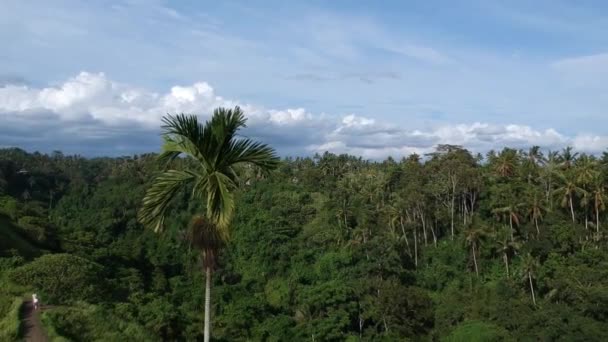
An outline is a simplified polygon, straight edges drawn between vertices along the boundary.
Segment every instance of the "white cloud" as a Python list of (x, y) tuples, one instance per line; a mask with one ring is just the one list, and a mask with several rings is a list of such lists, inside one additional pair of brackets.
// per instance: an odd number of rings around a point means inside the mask
[(576, 86), (596, 86), (601, 89), (605, 89), (605, 85), (608, 80), (608, 53), (601, 53), (597, 54), (562, 59), (552, 62), (550, 66), (566, 79), (567, 81)]
[(592, 152), (605, 151), (608, 147), (608, 137), (604, 136), (600, 136), (588, 134), (583, 134), (574, 138), (572, 144), (574, 148), (581, 151)]
[(459, 144), (477, 152), (481, 152), (506, 146), (520, 148), (536, 145), (547, 148), (560, 148), (569, 144), (579, 150), (593, 153), (605, 150), (608, 146), (608, 136), (585, 134), (570, 137), (550, 128), (541, 130), (529, 126), (516, 124), (501, 125), (485, 123), (457, 124), (442, 123), (425, 129), (405, 128), (354, 114), (339, 116), (313, 114), (302, 108), (272, 109), (223, 98), (208, 83), (198, 82), (190, 86), (176, 86), (161, 94), (110, 80), (102, 73), (83, 72), (59, 85), (45, 88), (11, 85), (0, 87), (0, 144), (47, 149), (60, 149), (86, 154), (109, 154), (153, 151), (158, 149), (158, 133), (161, 117), (168, 113), (195, 113), (207, 119), (213, 109), (220, 106), (229, 107), (240, 105), (251, 120), (245, 134), (272, 144), (285, 154), (299, 154), (329, 151), (337, 153), (348, 153), (376, 159), (391, 155), (396, 157), (416, 152), (420, 154), (432, 151), (437, 144)]

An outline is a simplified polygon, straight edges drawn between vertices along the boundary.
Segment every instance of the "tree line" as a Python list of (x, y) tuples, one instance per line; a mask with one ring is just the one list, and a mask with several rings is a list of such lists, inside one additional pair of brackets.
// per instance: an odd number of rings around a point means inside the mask
[[(163, 235), (141, 225), (142, 201), (166, 171), (221, 170), (226, 164), (200, 168), (196, 150), (173, 149), (193, 156), (173, 159), (177, 152), (114, 158), (88, 158), (51, 154), (30, 153), (17, 149), (0, 149), (0, 209), (15, 231), (34, 248), (0, 245), (6, 278), (17, 282), (38, 267), (52, 269), (52, 259), (31, 263), (50, 254), (70, 255), (96, 264), (85, 266), (103, 275), (103, 282), (80, 276), (74, 294), (56, 300), (67, 307), (64, 312), (49, 313), (49, 320), (66, 336), (76, 336), (74, 329), (96, 332), (94, 317), (113, 317), (134, 325), (120, 331), (125, 339), (143, 326), (163, 340), (195, 339), (204, 336), (204, 312), (210, 312), (214, 340), (338, 340), (517, 340), (535, 338), (546, 340), (605, 340), (608, 295), (606, 187), (608, 183), (608, 153), (600, 156), (577, 153), (567, 146), (557, 151), (542, 151), (539, 147), (472, 153), (461, 146), (441, 145), (428, 155), (411, 155), (398, 160), (369, 161), (353, 156), (327, 153), (310, 157), (288, 158), (270, 164), (245, 162), (231, 169), (230, 180), (230, 233), (216, 252), (195, 234), (220, 221), (205, 194), (214, 192), (199, 185), (200, 195), (192, 197), (198, 187), (175, 188), (169, 200), (159, 202), (164, 211)], [(95, 313), (84, 318), (79, 294), (94, 284), (98, 295), (87, 300)], [(205, 311), (206, 279), (213, 281), (213, 299)], [(205, 271), (214, 265), (216, 277), (202, 275), (200, 250)]]

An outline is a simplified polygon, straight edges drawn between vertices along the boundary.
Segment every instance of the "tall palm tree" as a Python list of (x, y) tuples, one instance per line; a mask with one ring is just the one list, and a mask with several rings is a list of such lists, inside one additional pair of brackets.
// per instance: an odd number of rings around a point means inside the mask
[(530, 220), (534, 222), (535, 228), (536, 228), (537, 236), (540, 236), (540, 231), (538, 221), (543, 219), (543, 215), (546, 211), (546, 208), (543, 206), (542, 199), (535, 190), (528, 195), (528, 199), (526, 204), (528, 213)]
[(600, 227), (600, 212), (605, 211), (606, 209), (606, 201), (608, 201), (608, 197), (606, 193), (606, 189), (602, 177), (597, 174), (592, 183), (593, 184), (592, 188), (593, 206), (596, 222), (596, 237), (599, 241)]
[(494, 170), (499, 176), (504, 177), (509, 177), (514, 175), (519, 162), (517, 152), (516, 150), (506, 148), (500, 152), (496, 158), (492, 161), (494, 165)]
[(519, 242), (510, 239), (510, 235), (508, 231), (504, 230), (500, 230), (496, 236), (496, 246), (498, 251), (502, 256), (505, 266), (507, 277), (508, 279), (510, 276), (509, 259), (519, 250), (520, 246)]
[(561, 182), (561, 187), (554, 190), (554, 193), (561, 197), (561, 206), (565, 208), (569, 207), (573, 224), (576, 223), (574, 208), (574, 200), (575, 196), (584, 192), (583, 188), (579, 187), (576, 181), (574, 173), (571, 172), (559, 173), (558, 176)]
[(543, 159), (543, 168), (540, 169), (540, 179), (543, 184), (545, 191), (545, 199), (549, 206), (549, 210), (553, 210), (553, 201), (551, 196), (554, 192), (554, 180), (559, 173), (560, 169), (559, 153), (556, 151), (549, 151), (546, 158)]
[(582, 154), (576, 161), (574, 165), (573, 171), (575, 174), (575, 179), (577, 183), (583, 190), (580, 202), (581, 207), (584, 209), (585, 219), (585, 228), (588, 229), (588, 215), (593, 203), (593, 182), (600, 173), (597, 160), (592, 156), (586, 154)]
[(570, 168), (574, 163), (579, 154), (578, 152), (573, 152), (573, 149), (570, 145), (562, 150), (562, 152), (560, 156), (561, 165), (563, 169), (570, 169)]
[(593, 180), (599, 172), (599, 163), (591, 156), (583, 154), (576, 160), (575, 167), (576, 180), (579, 185), (585, 186), (589, 185)]
[(477, 261), (477, 256), (476, 256), (479, 251), (479, 247), (482, 243), (485, 237), (488, 235), (485, 227), (477, 225), (475, 222), (472, 222), (465, 231), (465, 241), (467, 245), (471, 247), (471, 252), (472, 252), (475, 270), (477, 277), (479, 277), (479, 269)]
[(536, 306), (536, 298), (534, 290), (533, 279), (535, 278), (535, 274), (539, 266), (538, 260), (528, 253), (523, 257), (522, 261), (522, 279), (528, 282), (530, 288), (532, 300), (534, 305)]
[(538, 174), (538, 170), (539, 166), (542, 162), (543, 158), (543, 155), (541, 151), (539, 146), (533, 146), (525, 153), (523, 153), (525, 157), (522, 165), (527, 172), (527, 179), (528, 183), (532, 183), (534, 176)]
[(501, 215), (504, 219), (508, 219), (510, 230), (511, 240), (514, 240), (514, 224), (519, 227), (520, 223), (520, 212), (519, 214), (520, 209), (523, 204), (521, 203), (511, 203), (506, 206), (493, 209), (492, 212), (497, 215)]
[(185, 188), (190, 189), (190, 199), (194, 201), (203, 201), (206, 208), (206, 220), (198, 215), (193, 221), (188, 234), (192, 243), (199, 248), (202, 255), (206, 281), (204, 341), (210, 341), (210, 309), (211, 273), (217, 257), (217, 250), (229, 235), (229, 226), (235, 210), (234, 192), (239, 186), (239, 168), (244, 165), (253, 165), (266, 172), (278, 166), (278, 159), (273, 149), (267, 145), (236, 136), (239, 129), (246, 127), (246, 119), (239, 106), (233, 109), (219, 108), (215, 110), (211, 119), (203, 124), (199, 122), (197, 116), (180, 114), (176, 116), (169, 115), (163, 118), (163, 133), (164, 143), (158, 160), (168, 164), (182, 154), (189, 159), (188, 168), (181, 170), (170, 169), (165, 171), (155, 179), (142, 200), (142, 206), (138, 214), (138, 220), (146, 226), (152, 228), (157, 232), (162, 232), (168, 206), (180, 191)]

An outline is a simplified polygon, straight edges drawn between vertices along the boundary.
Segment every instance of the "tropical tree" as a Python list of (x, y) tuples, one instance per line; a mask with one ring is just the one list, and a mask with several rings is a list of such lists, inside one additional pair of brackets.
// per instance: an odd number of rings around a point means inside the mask
[(575, 169), (576, 179), (577, 183), (582, 186), (586, 186), (590, 184), (599, 173), (598, 166), (598, 162), (591, 156), (583, 154), (576, 160), (575, 165)]
[(514, 175), (517, 168), (519, 162), (517, 152), (516, 150), (506, 148), (497, 155), (491, 162), (493, 164), (493, 168), (496, 174), (502, 177), (509, 177)]
[(533, 146), (525, 153), (523, 153), (524, 156), (522, 166), (524, 168), (528, 183), (532, 183), (533, 179), (537, 176), (539, 167), (543, 160), (543, 156), (539, 146)]
[(534, 222), (535, 228), (536, 228), (537, 236), (540, 236), (539, 221), (543, 219), (543, 214), (547, 211), (543, 204), (542, 197), (535, 191), (529, 192), (526, 204), (528, 216), (530, 221)]
[(479, 269), (477, 259), (477, 255), (479, 251), (479, 248), (483, 241), (487, 236), (487, 231), (484, 227), (477, 224), (474, 220), (467, 228), (464, 233), (465, 233), (465, 240), (466, 244), (470, 247), (473, 258), (475, 270), (477, 277), (479, 276)]
[(519, 242), (511, 239), (509, 231), (505, 230), (500, 230), (496, 235), (496, 245), (498, 252), (502, 255), (503, 261), (505, 264), (506, 273), (508, 279), (510, 276), (510, 266), (509, 262), (511, 257), (519, 250), (520, 246)]
[(533, 303), (536, 307), (536, 298), (534, 290), (533, 279), (535, 279), (535, 274), (539, 266), (538, 260), (529, 253), (523, 257), (521, 261), (522, 273), (522, 280), (523, 280), (529, 283), (530, 290)]
[(493, 209), (493, 213), (494, 213), (500, 217), (502, 216), (504, 220), (508, 220), (510, 229), (511, 240), (515, 239), (514, 238), (514, 225), (519, 226), (520, 224), (520, 214), (519, 212), (522, 205), (521, 203), (511, 203), (506, 206)]
[(553, 209), (553, 201), (551, 196), (554, 192), (554, 182), (561, 169), (560, 166), (559, 156), (558, 152), (554, 151), (549, 151), (546, 158), (543, 161), (543, 166), (540, 170), (540, 179), (545, 191), (545, 199), (549, 206), (549, 209)]
[(573, 152), (573, 148), (571, 146), (567, 146), (567, 147), (563, 149), (561, 154), (559, 158), (561, 162), (561, 167), (566, 170), (571, 168), (579, 154), (577, 152)]
[(172, 201), (181, 190), (188, 187), (191, 201), (203, 201), (206, 208), (206, 217), (196, 216), (192, 222), (188, 235), (194, 246), (200, 248), (206, 280), (204, 341), (210, 341), (210, 311), (211, 273), (217, 257), (217, 251), (229, 235), (229, 226), (235, 210), (234, 191), (238, 189), (240, 167), (244, 165), (253, 165), (266, 172), (278, 166), (278, 159), (273, 149), (267, 145), (237, 136), (237, 132), (246, 126), (246, 118), (239, 106), (233, 109), (218, 108), (214, 110), (212, 118), (204, 124), (199, 122), (197, 116), (180, 114), (176, 116), (169, 115), (163, 118), (163, 133), (164, 143), (158, 160), (168, 165), (181, 155), (187, 156), (187, 167), (181, 170), (171, 169), (165, 171), (155, 178), (142, 200), (142, 206), (138, 214), (138, 221), (158, 232), (163, 230), (167, 209)]
[(579, 187), (576, 181), (574, 173), (570, 172), (563, 173), (559, 173), (558, 176), (561, 182), (561, 187), (554, 190), (554, 193), (560, 197), (561, 197), (561, 206), (564, 208), (569, 207), (573, 224), (576, 222), (574, 208), (574, 199), (576, 195), (581, 194), (585, 191), (583, 188)]
[(606, 201), (608, 201), (608, 197), (606, 193), (606, 189), (602, 178), (600, 175), (596, 175), (596, 176), (592, 182), (592, 187), (591, 191), (593, 200), (593, 208), (595, 217), (596, 233), (596, 238), (599, 239), (600, 229), (600, 212), (605, 211), (606, 209)]

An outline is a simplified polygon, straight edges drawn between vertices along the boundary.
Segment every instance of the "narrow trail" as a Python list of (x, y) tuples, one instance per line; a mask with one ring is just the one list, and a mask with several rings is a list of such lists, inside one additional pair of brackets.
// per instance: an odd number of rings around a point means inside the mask
[(24, 305), (22, 321), (23, 337), (25, 342), (45, 342), (49, 340), (45, 333), (40, 320), (40, 310), (36, 311), (34, 309), (32, 301), (25, 301)]

